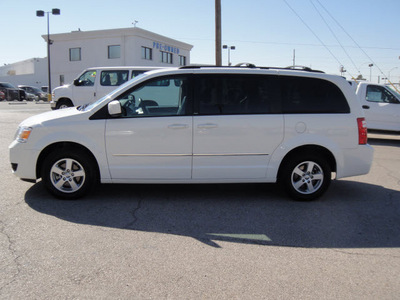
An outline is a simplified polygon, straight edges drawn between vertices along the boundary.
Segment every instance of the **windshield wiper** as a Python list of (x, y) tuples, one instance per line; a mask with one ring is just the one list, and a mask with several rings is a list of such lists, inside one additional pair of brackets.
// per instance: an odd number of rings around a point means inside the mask
[(90, 103), (86, 104), (85, 104), (77, 107), (77, 108), (79, 111), (83, 111), (89, 104)]

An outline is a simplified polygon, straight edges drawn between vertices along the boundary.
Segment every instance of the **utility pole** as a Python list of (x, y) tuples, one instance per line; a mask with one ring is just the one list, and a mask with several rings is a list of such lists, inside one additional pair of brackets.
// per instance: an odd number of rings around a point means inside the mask
[(295, 49), (293, 49), (293, 67), (294, 69), (296, 65), (295, 61), (296, 61)]
[(215, 0), (215, 40), (216, 66), (221, 66), (222, 64), (222, 53), (221, 24), (221, 0)]

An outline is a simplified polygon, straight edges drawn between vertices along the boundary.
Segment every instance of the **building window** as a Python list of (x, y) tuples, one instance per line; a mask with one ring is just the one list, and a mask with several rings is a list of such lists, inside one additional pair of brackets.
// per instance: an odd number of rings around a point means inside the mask
[(60, 75), (60, 79), (59, 77), (60, 81), (60, 86), (64, 85), (65, 83), (65, 79), (64, 75)]
[(121, 57), (121, 52), (120, 45), (111, 45), (109, 46), (108, 47), (108, 59), (116, 59)]
[(151, 60), (152, 60), (152, 49), (147, 47), (142, 47), (142, 59)]
[(70, 48), (69, 51), (69, 60), (72, 61), (81, 61), (81, 48)]
[(160, 51), (161, 55), (161, 62), (171, 64), (173, 64), (173, 54), (168, 52)]
[(186, 66), (186, 57), (184, 56), (179, 56), (180, 64), (180, 66)]

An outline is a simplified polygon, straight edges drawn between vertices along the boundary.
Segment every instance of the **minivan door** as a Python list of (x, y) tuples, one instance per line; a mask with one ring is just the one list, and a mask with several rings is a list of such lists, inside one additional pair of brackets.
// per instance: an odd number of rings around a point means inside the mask
[(191, 178), (192, 156), (192, 119), (187, 91), (188, 79), (184, 76), (170, 76), (150, 80), (129, 90), (117, 98), (121, 105), (123, 112), (121, 117), (107, 120), (105, 132), (106, 148), (110, 173), (114, 182), (139, 182), (147, 180), (165, 182), (169, 180), (183, 180)]
[(277, 76), (261, 76), (237, 74), (232, 75), (226, 74), (221, 75), (201, 74), (195, 80), (195, 114), (193, 122), (194, 133), (193, 138), (193, 165), (192, 178), (196, 180), (207, 179), (225, 180), (240, 179), (261, 179), (266, 177), (270, 156), (283, 139), (283, 117), (279, 112)]

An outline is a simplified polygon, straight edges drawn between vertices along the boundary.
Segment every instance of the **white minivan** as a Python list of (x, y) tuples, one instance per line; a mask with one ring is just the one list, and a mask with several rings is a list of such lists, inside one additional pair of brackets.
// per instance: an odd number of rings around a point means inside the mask
[(86, 104), (96, 100), (111, 92), (120, 85), (140, 74), (141, 74), (150, 70), (160, 69), (156, 67), (92, 67), (84, 70), (72, 83), (55, 88), (52, 93), (51, 109), (57, 109), (64, 108)]
[(20, 124), (15, 139), (9, 147), (11, 167), (14, 174), (24, 180), (36, 182), (40, 178), (50, 193), (59, 198), (74, 199), (85, 195), (98, 183), (205, 183), (280, 182), (288, 194), (296, 199), (309, 200), (317, 198), (325, 192), (333, 178), (341, 178), (369, 173), (374, 150), (367, 143), (367, 129), (362, 109), (351, 87), (342, 77), (306, 70), (247, 67), (188, 67), (151, 71), (138, 76), (104, 97), (88, 105), (49, 112), (31, 117)]

